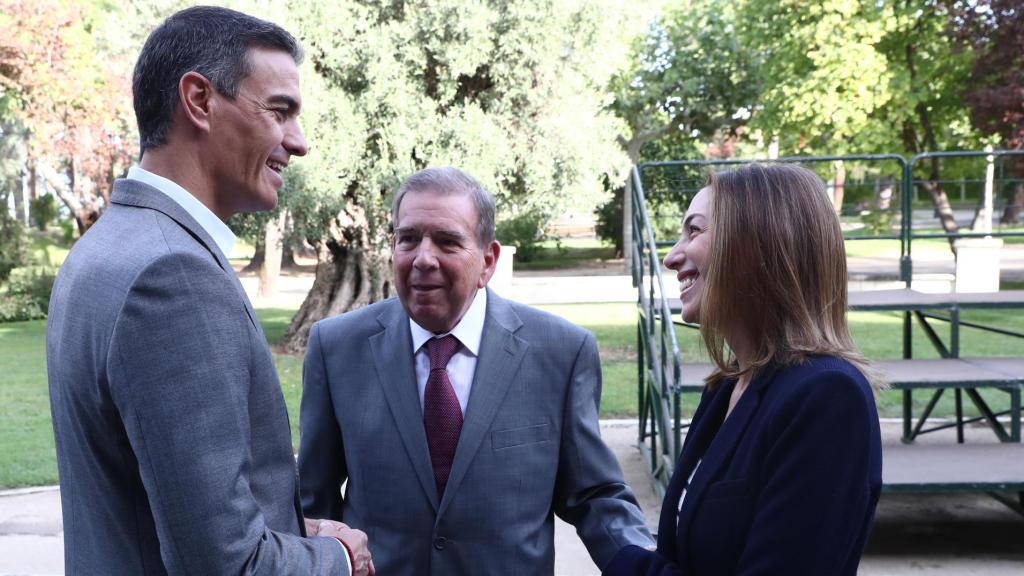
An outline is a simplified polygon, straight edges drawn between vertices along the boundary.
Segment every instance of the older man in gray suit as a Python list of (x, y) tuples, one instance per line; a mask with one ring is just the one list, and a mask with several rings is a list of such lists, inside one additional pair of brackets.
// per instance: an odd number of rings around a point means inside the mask
[(468, 174), (453, 168), (429, 168), (410, 177), (397, 192), (392, 213), (394, 278), (399, 297), (317, 323), (311, 331), (304, 369), (299, 466), (303, 507), (307, 514), (341, 520), (368, 533), (375, 563), (382, 574), (399, 576), (517, 574), (534, 576), (554, 573), (553, 514), (573, 524), (598, 566), (603, 566), (623, 545), (652, 545), (641, 511), (612, 453), (600, 439), (598, 421), (601, 373), (594, 335), (559, 318), (503, 299), (485, 287), (494, 271), (501, 247), (494, 239), (494, 205), (491, 196)]
[(175, 13), (149, 36), (134, 72), (133, 91), (143, 154), (139, 165), (115, 183), (110, 206), (94, 227), (75, 245), (59, 274), (51, 299), (47, 338), (49, 382), (63, 506), (66, 573), (96, 575), (183, 574), (362, 574), (370, 570), (365, 534), (337, 523), (311, 523), (322, 537), (305, 538), (286, 407), (271, 356), (254, 312), (227, 259), (234, 237), (223, 221), (236, 212), (273, 209), (289, 157), (305, 155), (307, 146), (297, 122), (300, 104), (297, 64), (302, 52), (292, 36), (276, 25), (226, 9), (201, 7)]

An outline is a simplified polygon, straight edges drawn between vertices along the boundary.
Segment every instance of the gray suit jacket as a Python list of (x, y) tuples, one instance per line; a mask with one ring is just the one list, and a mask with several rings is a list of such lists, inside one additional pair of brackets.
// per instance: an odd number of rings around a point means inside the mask
[(117, 180), (109, 209), (75, 246), (60, 271), (51, 299), (47, 335), (49, 386), (59, 468), (65, 537), (65, 568), (69, 575), (252, 574), (346, 574), (346, 564), (339, 544), (324, 538), (306, 539), (298, 503), (296, 474), (286, 408), (271, 355), (249, 302), (233, 270), (205, 231), (173, 199), (137, 181)]
[[(317, 323), (311, 332), (305, 363), (301, 419), (300, 475), (303, 507), (307, 515), (339, 519), (367, 532), (377, 572), (388, 576), (515, 575), (534, 576), (554, 573), (553, 513), (574, 525), (596, 563), (602, 567), (623, 545), (652, 543), (633, 493), (624, 482), (617, 461), (599, 436), (598, 415), (601, 375), (594, 335), (555, 316), (504, 300), (489, 291), (481, 349), (454, 463), (443, 499), (438, 500), (430, 462), (416, 382), (408, 317), (396, 298)], [(348, 481), (344, 498), (338, 489)]]

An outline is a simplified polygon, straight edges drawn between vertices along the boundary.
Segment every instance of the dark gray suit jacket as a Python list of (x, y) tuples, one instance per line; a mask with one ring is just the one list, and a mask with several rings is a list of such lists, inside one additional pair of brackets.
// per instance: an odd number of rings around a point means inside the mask
[[(550, 575), (554, 570), (553, 513), (574, 525), (596, 563), (601, 567), (625, 544), (653, 545), (633, 493), (624, 482), (617, 461), (599, 436), (598, 415), (601, 375), (594, 335), (550, 314), (507, 301), (489, 291), (481, 349), (454, 463), (443, 499), (438, 500), (430, 462), (416, 382), (408, 317), (396, 298), (317, 323), (311, 333), (305, 362), (301, 422), (300, 472), (303, 507), (307, 515), (339, 519), (367, 532), (377, 572), (387, 576)], [(344, 499), (338, 488), (347, 480)]]
[(323, 538), (306, 539), (297, 497), (297, 481), (287, 413), (272, 357), (249, 302), (233, 270), (208, 235), (173, 199), (138, 181), (117, 180), (109, 209), (75, 246), (60, 271), (51, 299), (47, 335), (49, 386), (61, 485), (67, 573), (88, 575), (193, 574), (346, 574), (346, 564), (339, 543)]

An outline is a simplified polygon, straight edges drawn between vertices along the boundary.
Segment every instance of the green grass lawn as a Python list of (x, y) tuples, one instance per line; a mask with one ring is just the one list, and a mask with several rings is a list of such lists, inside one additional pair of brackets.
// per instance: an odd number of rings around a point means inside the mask
[(49, 484), (56, 483), (55, 449), (50, 417), (45, 360), (45, 321), (30, 321), (0, 324), (0, 398), (0, 487)]
[(551, 240), (542, 242), (536, 253), (528, 260), (524, 260), (519, 253), (515, 258), (515, 268), (520, 271), (529, 270), (546, 270), (570, 268), (578, 267), (585, 264), (615, 259), (614, 247), (594, 238), (564, 238), (559, 241)]
[[(57, 481), (53, 436), (50, 421), (45, 362), (44, 320), (0, 324), (0, 373), (4, 374), (0, 390), (0, 487), (53, 484)], [(628, 303), (550, 305), (541, 307), (595, 332), (601, 353), (604, 379), (601, 416), (607, 418), (636, 416), (637, 410), (636, 324), (636, 306)], [(855, 339), (869, 357), (876, 359), (891, 359), (901, 357), (902, 320), (898, 313), (856, 312), (850, 314), (851, 328)], [(962, 327), (962, 355), (1024, 356), (1024, 346), (1021, 341)], [(293, 442), (298, 442), (298, 411), (301, 393), (302, 357), (274, 354), (291, 420)], [(962, 313), (962, 319), (1024, 332), (1024, 314), (1008, 314), (1004, 311), (970, 311)], [(276, 345), (295, 310), (266, 308), (256, 310), (269, 342)], [(679, 326), (676, 331), (684, 362), (707, 361), (701, 350), (698, 331)], [(880, 415), (896, 418), (901, 414), (899, 392), (889, 391), (879, 394)], [(920, 358), (938, 357), (915, 323), (914, 354)], [(953, 415), (952, 394), (947, 394), (936, 410), (935, 416)], [(1008, 406), (1007, 396), (997, 391), (984, 391), (995, 408)], [(697, 394), (688, 394), (683, 397), (684, 414), (689, 414), (696, 405)], [(919, 392), (914, 398), (919, 410), (928, 399), (924, 392)], [(975, 414), (974, 407), (965, 401), (966, 413)]]

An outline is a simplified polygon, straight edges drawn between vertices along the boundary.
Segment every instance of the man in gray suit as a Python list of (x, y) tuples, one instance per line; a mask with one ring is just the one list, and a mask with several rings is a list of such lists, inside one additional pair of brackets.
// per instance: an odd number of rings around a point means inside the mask
[(306, 538), (286, 408), (271, 355), (254, 312), (227, 258), (235, 237), (223, 222), (235, 212), (273, 209), (289, 158), (306, 154), (306, 144), (297, 122), (300, 100), (297, 65), (302, 53), (294, 38), (278, 26), (227, 9), (199, 7), (176, 13), (149, 35), (134, 72), (133, 92), (142, 148), (141, 163), (115, 184), (109, 208), (72, 250), (57, 279), (50, 305), (47, 339), (49, 383), (63, 505), (65, 568), (68, 574), (102, 575), (177, 574), (365, 574), (370, 568), (365, 534), (338, 523), (307, 521), (322, 537)]
[(554, 571), (553, 513), (574, 525), (597, 565), (602, 567), (623, 546), (653, 544), (632, 491), (624, 482), (616, 459), (600, 438), (598, 420), (601, 374), (594, 335), (552, 315), (503, 299), (485, 287), (493, 273), (501, 248), (494, 238), (494, 201), (474, 178), (455, 168), (428, 168), (410, 177), (396, 194), (392, 211), (394, 280), (399, 296), (316, 324), (311, 331), (304, 369), (299, 466), (303, 509), (307, 514), (339, 520), (367, 531), (376, 566), (390, 576), (518, 574), (549, 575)]

